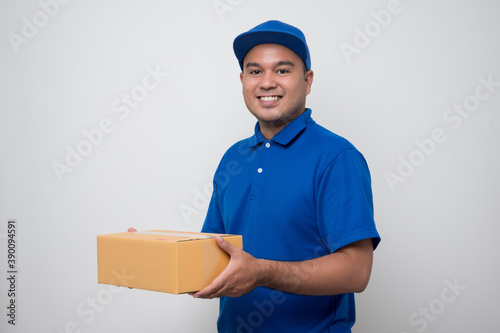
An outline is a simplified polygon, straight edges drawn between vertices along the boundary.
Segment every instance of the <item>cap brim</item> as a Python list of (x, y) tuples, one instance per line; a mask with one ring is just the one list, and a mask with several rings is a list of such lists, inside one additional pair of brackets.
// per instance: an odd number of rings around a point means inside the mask
[[(254, 47), (261, 44), (277, 44), (282, 45), (290, 49), (298, 55), (302, 59), (309, 59), (307, 47), (304, 44), (303, 40), (296, 36), (285, 32), (275, 31), (255, 31), (253, 32), (247, 32), (236, 37), (233, 43), (233, 49), (242, 69), (243, 67), (243, 61), (246, 54)], [(305, 62), (306, 69), (309, 69), (306, 63)]]

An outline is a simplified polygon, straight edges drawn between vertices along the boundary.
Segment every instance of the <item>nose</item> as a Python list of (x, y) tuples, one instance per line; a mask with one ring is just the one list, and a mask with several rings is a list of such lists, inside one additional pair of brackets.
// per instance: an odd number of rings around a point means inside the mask
[(271, 71), (267, 71), (260, 77), (262, 78), (260, 82), (260, 88), (263, 89), (267, 90), (276, 88), (277, 86), (277, 82), (276, 82), (274, 73)]

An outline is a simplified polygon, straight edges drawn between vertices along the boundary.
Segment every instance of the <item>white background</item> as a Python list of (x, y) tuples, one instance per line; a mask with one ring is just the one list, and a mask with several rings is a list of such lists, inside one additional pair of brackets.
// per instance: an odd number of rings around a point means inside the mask
[[(376, 220), (382, 241), (376, 252), (372, 277), (366, 292), (357, 295), (358, 320), (353, 332), (497, 332), (499, 257), (499, 236), (500, 100), (500, 2), (495, 0), (459, 1), (401, 0), (399, 4), (389, 1), (306, 1), (220, 0), (218, 10), (213, 0), (181, 1), (72, 1), (62, 4), (47, 0), (2, 1), (0, 5), (0, 117), (0, 305), (0, 332), (214, 332), (219, 302), (138, 290), (121, 289), (112, 294), (108, 286), (96, 284), (96, 235), (124, 231), (130, 226), (140, 229), (200, 230), (203, 221), (213, 173), (224, 151), (236, 141), (252, 135), (255, 121), (246, 109), (242, 99), (238, 64), (232, 52), (233, 37), (268, 19), (280, 19), (304, 30), (310, 47), (315, 80), (307, 102), (317, 122), (351, 141), (367, 158), (372, 175)], [(17, 326), (7, 325), (6, 228), (9, 218), (17, 220)], [(149, 70), (162, 72), (153, 90), (141, 88)], [(133, 94), (140, 100), (126, 116), (122, 96)], [(67, 164), (68, 151), (79, 149), (86, 155)], [(100, 135), (94, 131), (104, 119), (112, 129)], [(448, 109), (469, 102), (463, 117)], [(441, 130), (440, 142), (428, 143), (436, 127)], [(90, 144), (83, 132), (94, 133), (94, 144)], [(488, 89), (481, 85), (480, 77), (493, 82)], [(344, 53), (347, 44), (358, 53)], [(390, 18), (381, 16), (390, 7)], [(67, 166), (57, 172), (53, 165)], [(416, 141), (428, 144), (419, 149)]]

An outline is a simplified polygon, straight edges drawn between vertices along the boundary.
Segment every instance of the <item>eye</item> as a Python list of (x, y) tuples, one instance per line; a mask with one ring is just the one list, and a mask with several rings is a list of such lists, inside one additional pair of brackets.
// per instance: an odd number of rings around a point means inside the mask
[(261, 71), (256, 69), (257, 70), (252, 70), (248, 73), (254, 75), (258, 75), (262, 73)]
[(289, 73), (289, 70), (285, 69), (281, 69), (277, 70), (277, 73), (280, 74), (285, 74)]

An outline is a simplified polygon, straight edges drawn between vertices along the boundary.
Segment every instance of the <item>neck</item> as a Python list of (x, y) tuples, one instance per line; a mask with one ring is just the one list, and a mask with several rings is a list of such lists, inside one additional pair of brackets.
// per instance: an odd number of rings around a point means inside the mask
[(287, 125), (278, 126), (280, 127), (274, 126), (267, 126), (269, 125), (262, 122), (259, 122), (259, 126), (261, 134), (268, 140), (272, 139), (280, 130), (286, 126)]
[(292, 118), (281, 119), (274, 121), (265, 121), (259, 120), (259, 126), (261, 134), (268, 140), (272, 139), (275, 135), (285, 127), (291, 122), (306, 111), (306, 107), (302, 112), (301, 112), (297, 114)]

